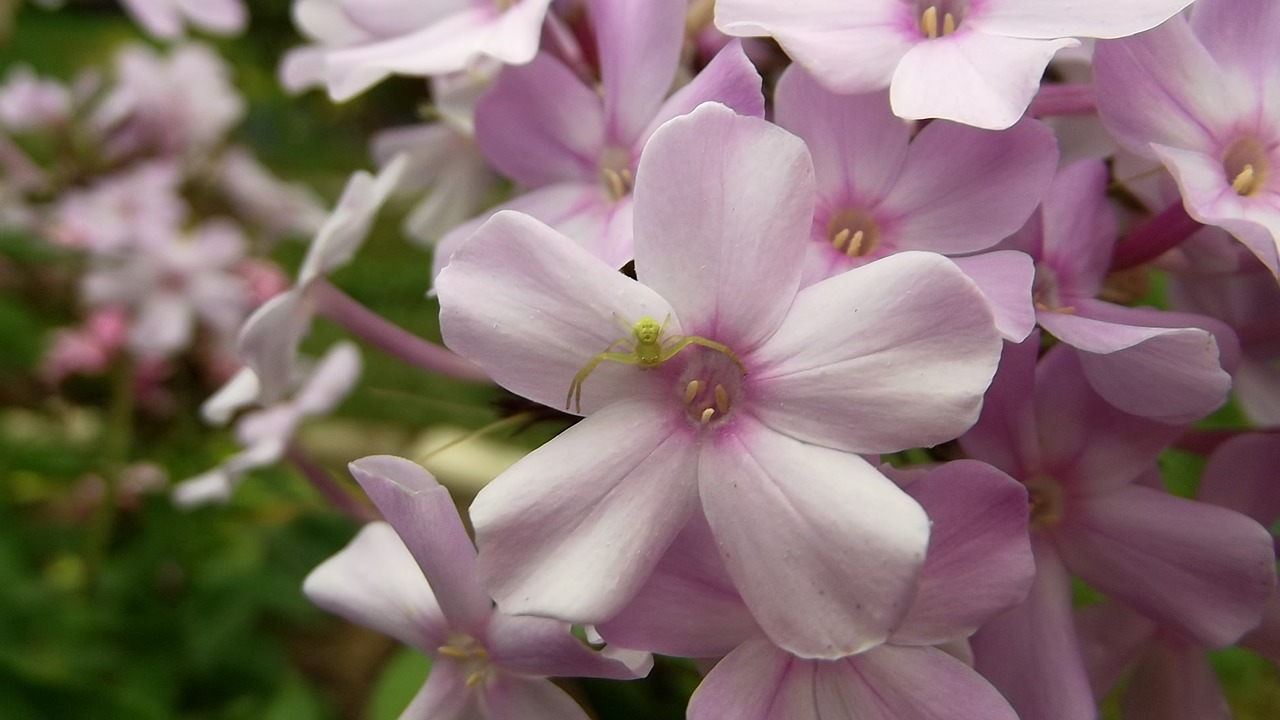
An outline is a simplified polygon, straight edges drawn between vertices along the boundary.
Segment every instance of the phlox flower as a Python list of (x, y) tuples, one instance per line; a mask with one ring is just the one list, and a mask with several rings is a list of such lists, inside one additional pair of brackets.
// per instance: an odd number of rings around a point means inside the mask
[(763, 635), (736, 592), (704, 520), (696, 514), (662, 558), (649, 581), (618, 615), (597, 628), (610, 643), (668, 654), (695, 657), (725, 657), (708, 673), (690, 701), (689, 720), (838, 720), (956, 718), (979, 720), (1012, 720), (1014, 713), (998, 692), (952, 652), (964, 658), (964, 639), (989, 618), (1021, 601), (1035, 572), (1027, 538), (1026, 493), (1017, 482), (990, 466), (972, 461), (957, 461), (930, 470), (904, 488), (926, 510), (932, 524), (927, 557), (909, 610), (885, 642), (844, 658), (821, 660), (800, 659), (771, 644)]
[(240, 33), (245, 27), (248, 17), (242, 0), (121, 0), (124, 7), (151, 36), (167, 39), (182, 37), (184, 23), (201, 30), (218, 34), (232, 35)]
[(1077, 37), (1113, 38), (1130, 35), (1156, 26), (1189, 4), (1191, 0), (1129, 0), (1121, 4), (1105, 0), (942, 0), (802, 0), (782, 4), (768, 0), (720, 0), (716, 4), (716, 25), (725, 33), (738, 36), (772, 35), (789, 55), (832, 91), (843, 93), (870, 92), (888, 87), (894, 113), (907, 119), (941, 118), (990, 129), (1009, 128), (1021, 117), (1039, 87), (1044, 68), (1057, 51), (1078, 45)]
[(239, 216), (260, 228), (269, 242), (291, 234), (315, 234), (325, 221), (327, 214), (319, 198), (304, 184), (284, 182), (264, 167), (254, 155), (244, 148), (228, 148), (217, 159), (217, 184)]
[(12, 132), (20, 132), (38, 129), (66, 122), (72, 107), (72, 94), (68, 88), (55, 80), (39, 78), (27, 65), (15, 65), (5, 75), (0, 90), (0, 126)]
[[(822, 88), (801, 67), (791, 66), (778, 81), (775, 94), (775, 122), (805, 140), (815, 161), (818, 200), (802, 283), (808, 284), (902, 250), (927, 250), (951, 256), (983, 252), (1022, 226), (1043, 198), (1054, 173), (1057, 155), (1053, 134), (1040, 123), (1028, 119), (999, 134), (941, 120), (929, 124), (912, 138), (911, 126), (891, 113), (886, 93), (839, 96)], [(1033, 271), (1031, 259), (1022, 252), (1002, 251), (953, 260), (988, 294), (1001, 333), (1017, 342), (1035, 327), (1031, 299)], [(982, 281), (991, 275), (999, 279), (993, 286)]]
[(513, 616), (496, 609), (476, 579), (475, 552), (448, 493), (429, 473), (406, 459), (379, 455), (351, 462), (350, 471), (387, 520), (366, 525), (347, 547), (315, 569), (304, 582), (303, 591), (315, 604), (357, 623), (385, 633), (433, 659), (428, 680), (400, 717), (407, 719), (454, 720), (586, 720), (588, 716), (565, 692), (545, 678), (549, 676), (580, 676), (631, 679), (647, 674), (651, 661), (647, 654), (591, 650), (573, 637), (567, 624), (545, 618)]
[[(720, 102), (745, 115), (763, 116), (764, 106), (758, 74), (736, 41), (724, 49), (690, 82), (668, 96), (678, 72), (685, 33), (684, 19), (687, 4), (682, 0), (594, 0), (588, 4), (592, 28), (600, 54), (601, 83), (598, 90), (550, 54), (542, 53), (527, 65), (504, 69), (476, 107), (476, 143), (489, 162), (528, 191), (498, 208), (526, 213), (577, 240), (616, 269), (633, 258), (632, 189), (641, 152), (652, 133), (664, 122), (709, 101)], [(492, 212), (454, 230), (442, 240), (435, 257), (436, 270), (446, 264), (451, 254)]]
[[(974, 420), (1000, 348), (989, 309), (974, 284), (941, 255), (902, 253), (802, 289), (799, 285), (813, 212), (813, 166), (802, 141), (778, 127), (710, 102), (656, 130), (641, 157), (635, 185), (635, 282), (567, 238), (523, 214), (500, 212), (459, 248), (437, 281), (445, 343), (510, 390), (544, 404), (583, 412), (588, 417), (511, 468), (482, 491), (470, 510), (478, 536), (480, 578), (504, 610), (586, 622), (606, 620), (635, 593), (692, 514), (704, 511), (734, 583), (772, 642), (802, 657), (842, 657), (881, 642), (906, 610), (928, 539), (928, 520), (918, 505), (856, 453), (876, 453), (941, 442), (963, 431)], [(600, 352), (629, 346), (661, 354), (656, 367), (640, 368), (629, 354), (583, 371)]]
[(1100, 43), (1094, 57), (1099, 112), (1104, 122), (1119, 142), (1132, 151), (1159, 159), (1176, 179), (1187, 214), (1199, 222), (1224, 228), (1245, 245), (1276, 275), (1280, 270), (1280, 92), (1280, 55), (1274, 50), (1280, 41), (1280, 7), (1270, 0), (1201, 0), (1195, 4), (1190, 21), (1178, 16), (1153, 31), (1115, 42)]
[(990, 463), (1027, 485), (1037, 575), (1025, 603), (985, 624), (972, 638), (976, 668), (1008, 698), (1023, 720), (1081, 720), (1096, 718), (1097, 710), (1072, 616), (1071, 576), (1202, 646), (1215, 648), (1229, 645), (1258, 623), (1276, 581), (1272, 537), (1250, 517), (1221, 507), (1168, 495), (1161, 487), (1156, 458), (1185, 428), (1119, 412), (1090, 388), (1078, 354), (1058, 345), (1036, 364), (1039, 338), (1034, 334), (1024, 343), (1006, 348), (978, 423), (960, 441), (968, 456)]
[[(224, 460), (218, 467), (178, 484), (173, 491), (173, 500), (178, 506), (189, 507), (212, 502), (226, 502), (244, 474), (250, 470), (274, 464), (285, 455), (299, 424), (306, 418), (328, 414), (348, 394), (359, 377), (361, 366), (359, 352), (352, 343), (340, 343), (333, 346), (295, 386), (291, 397), (245, 412), (235, 423), (235, 434), (242, 451)], [(201, 409), (207, 418), (224, 422), (235, 411), (255, 403), (258, 395), (257, 380), (252, 371), (241, 370)]]
[(176, 163), (164, 160), (137, 164), (122, 172), (98, 179), (88, 188), (69, 191), (60, 196), (53, 210), (47, 235), (57, 244), (98, 255), (130, 252), (136, 244), (163, 244), (178, 234), (189, 210), (179, 191), (182, 174)]

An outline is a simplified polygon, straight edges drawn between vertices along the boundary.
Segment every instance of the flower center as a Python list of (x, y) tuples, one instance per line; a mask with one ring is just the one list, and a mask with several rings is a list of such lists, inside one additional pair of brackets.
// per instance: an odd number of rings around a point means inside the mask
[(880, 240), (880, 229), (868, 211), (846, 209), (833, 214), (827, 225), (827, 237), (835, 248), (849, 257), (861, 257), (867, 255), (876, 249)]
[(610, 198), (615, 202), (620, 200), (630, 193), (634, 182), (634, 178), (632, 173), (630, 152), (624, 148), (610, 147), (602, 152), (599, 163), (601, 182)]
[(476, 639), (466, 635), (457, 634), (449, 636), (447, 644), (437, 649), (438, 654), (458, 662), (462, 667), (468, 687), (475, 687), (486, 681), (490, 675), (493, 667), (486, 650)]
[(956, 31), (964, 17), (967, 6), (966, 0), (924, 0), (917, 3), (918, 17), (917, 26), (922, 36), (927, 39), (934, 39), (952, 34)]
[(718, 426), (728, 421), (742, 398), (743, 373), (734, 360), (723, 353), (703, 348), (694, 352), (678, 377), (676, 387), (685, 408), (686, 417), (697, 427), (707, 427)]
[(1061, 487), (1057, 482), (1046, 476), (1038, 475), (1024, 483), (1028, 493), (1028, 505), (1030, 522), (1033, 528), (1043, 528), (1055, 525), (1061, 521), (1063, 509), (1063, 495)]
[(1058, 278), (1056, 272), (1050, 267), (1043, 263), (1035, 263), (1032, 293), (1034, 308), (1039, 311), (1064, 313), (1069, 314), (1075, 312), (1075, 308), (1071, 306), (1063, 307)]
[(1228, 146), (1223, 156), (1223, 168), (1233, 190), (1241, 196), (1252, 197), (1261, 192), (1265, 185), (1269, 174), (1269, 166), (1265, 148), (1259, 141), (1252, 137), (1241, 137)]

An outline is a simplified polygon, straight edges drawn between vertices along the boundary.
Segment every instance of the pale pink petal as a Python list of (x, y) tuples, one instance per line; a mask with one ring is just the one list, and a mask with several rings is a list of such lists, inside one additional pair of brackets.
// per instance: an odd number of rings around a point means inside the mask
[(1132, 35), (1157, 26), (1190, 4), (1192, 0), (1133, 0), (1120, 4), (1107, 0), (1073, 0), (1070, 5), (1065, 5), (1059, 0), (991, 0), (983, 5), (980, 16), (972, 18), (972, 24), (984, 32), (1027, 38), (1051, 38), (1074, 37), (1112, 38)]
[(493, 663), (506, 670), (525, 675), (632, 679), (645, 676), (652, 667), (652, 659), (640, 654), (641, 662), (634, 666), (625, 661), (633, 659), (626, 656), (618, 657), (591, 649), (572, 634), (567, 623), (540, 617), (494, 614), (486, 633), (484, 645)]
[(234, 477), (223, 468), (219, 467), (178, 483), (172, 490), (172, 498), (176, 507), (188, 509), (208, 504), (227, 503), (239, 481), (239, 476)]
[(272, 298), (257, 309), (246, 321), (240, 332), (237, 344), (237, 353), (259, 378), (259, 401), (265, 404), (273, 403), (283, 397), (290, 387), (297, 355), (297, 345), (309, 330), (314, 305), (306, 294), (296, 289)]
[(813, 171), (808, 152), (800, 139), (761, 119), (741, 116), (721, 105), (708, 102), (688, 115), (672, 120), (654, 133), (640, 161), (635, 192), (636, 276), (670, 301), (688, 334), (709, 337), (726, 344), (742, 355), (756, 346), (778, 327), (798, 286), (813, 210)]
[[(441, 304), (441, 329), (445, 342), (453, 350), (483, 368), (495, 382), (523, 396), (552, 407), (564, 408), (574, 376), (595, 356), (629, 336), (627, 328), (643, 317), (669, 321), (667, 329), (672, 334), (681, 334), (679, 322), (666, 302), (656, 293), (597, 260), (571, 240), (527, 216), (511, 212), (498, 213), (455, 252), (436, 282)], [(585, 414), (624, 397), (651, 397), (660, 376), (620, 362), (604, 362), (583, 382), (582, 407)]]
[(994, 317), (996, 328), (1004, 339), (1011, 342), (1022, 342), (1036, 326), (1036, 314), (1032, 299), (1032, 292), (1035, 274), (1034, 262), (1027, 253), (1011, 250), (998, 250), (965, 257), (951, 258), (957, 267), (971, 279), (986, 298)]
[(316, 605), (351, 621), (390, 636), (433, 657), (437, 648), (446, 642), (448, 627), (430, 587), (414, 559), (392, 527), (385, 523), (377, 522), (366, 525), (345, 548), (312, 571), (304, 581), (303, 592)]
[(890, 641), (896, 645), (935, 645), (968, 636), (995, 615), (1022, 602), (1034, 578), (1035, 568), (1028, 539), (1027, 492), (1021, 484), (989, 465), (964, 459), (938, 467), (907, 487), (907, 492), (922, 505), (932, 523), (926, 560), (912, 604), (902, 624), (894, 631)]
[(771, 0), (721, 0), (715, 5), (717, 27), (727, 34), (737, 36), (773, 36), (792, 59), (804, 67), (822, 84), (837, 93), (869, 92), (887, 87), (899, 60), (919, 39), (910, 5), (886, 0), (852, 3), (835, 0), (798, 0), (784, 4)]
[(1000, 133), (942, 121), (930, 123), (912, 140), (897, 181), (879, 208), (897, 249), (918, 249), (950, 254), (973, 252), (986, 249), (1019, 229), (1044, 198), (1054, 174), (1058, 157), (1056, 140), (1048, 127), (1034, 120), (1025, 120)]
[(684, 20), (687, 3), (683, 0), (593, 0), (589, 5), (590, 18), (599, 53), (606, 136), (611, 144), (629, 148), (653, 116), (674, 82), (684, 36)]
[(688, 83), (676, 91), (659, 107), (647, 126), (631, 147), (638, 154), (655, 130), (670, 119), (689, 113), (704, 102), (717, 102), (725, 105), (740, 114), (756, 117), (764, 117), (764, 100), (761, 90), (761, 77), (744, 51), (740, 41), (735, 40), (730, 42)]
[(743, 644), (718, 663), (698, 687), (690, 699), (687, 716), (688, 720), (819, 720), (814, 691), (814, 674), (817, 664), (795, 658), (763, 638), (757, 638)]
[(1091, 298), (1097, 294), (1110, 265), (1116, 238), (1116, 223), (1114, 215), (1106, 200), (1108, 173), (1106, 165), (1101, 161), (1083, 160), (1063, 168), (1054, 179), (1042, 207), (1040, 248), (1036, 259), (1051, 270), (1062, 302), (1070, 302), (1070, 298)]
[(605, 141), (605, 119), (599, 97), (562, 63), (549, 55), (542, 54), (526, 65), (506, 68), (476, 105), (475, 132), (477, 146), (491, 164), (502, 173), (528, 187), (540, 187), (562, 181), (599, 182), (598, 165)]
[(634, 401), (619, 401), (599, 410), (514, 465), (480, 492), (470, 509), (480, 551), (477, 568), (483, 586), (490, 591), (504, 613), (542, 615), (575, 622), (597, 623), (614, 614), (637, 591), (697, 505), (695, 447), (665, 403)]
[[(532, 678), (500, 673), (484, 686), (481, 703), (484, 709), (483, 718), (487, 720), (509, 719), (530, 720), (589, 720), (587, 713), (563, 690), (546, 678)], [(427, 715), (424, 719), (435, 720), (435, 715)]]
[(895, 114), (908, 119), (940, 118), (988, 129), (1006, 129), (1020, 119), (1039, 87), (1040, 78), (1049, 61), (1058, 50), (1078, 44), (1074, 39), (1046, 40), (1006, 37), (973, 32), (958, 32), (949, 36), (917, 44), (903, 57), (894, 73), (891, 88), (891, 103)]
[(1280, 518), (1280, 485), (1275, 476), (1280, 464), (1280, 433), (1259, 433), (1238, 436), (1224, 443), (1213, 453), (1204, 469), (1199, 486), (1198, 497), (1202, 501), (1225, 507), (1250, 516), (1264, 526), (1270, 526)]
[(298, 273), (299, 286), (308, 283), (348, 263), (363, 243), (379, 209), (397, 186), (408, 163), (407, 156), (398, 156), (382, 168), (376, 176), (364, 171), (357, 171), (349, 179), (333, 211), (317, 233)]
[(1070, 577), (1055, 552), (1044, 540), (1032, 537), (1038, 575), (1026, 602), (986, 624), (970, 641), (975, 656), (975, 668), (1007, 698), (1022, 720), (1097, 720), (1098, 712), (1084, 665), (1073, 624)]
[(248, 15), (241, 0), (179, 0), (178, 4), (192, 25), (207, 31), (222, 34), (233, 34), (241, 32), (247, 23)]
[(1061, 346), (1045, 354), (1036, 371), (1035, 402), (1036, 421), (1042, 463), (1031, 470), (1050, 473), (1059, 481), (1080, 492), (1096, 492), (1126, 485), (1154, 466), (1157, 455), (1185, 431), (1185, 427), (1127, 414), (1114, 407), (1092, 389), (1081, 366), (1080, 354)]
[(146, 32), (155, 37), (166, 39), (177, 38), (183, 36), (183, 26), (181, 17), (175, 4), (170, 0), (122, 0), (124, 7), (143, 28)]
[(359, 351), (353, 343), (341, 342), (336, 344), (326, 353), (312, 370), (304, 385), (295, 394), (293, 406), (300, 415), (321, 415), (333, 410), (344, 397), (351, 391), (359, 377), (361, 370), (361, 361)]
[(704, 446), (698, 464), (699, 490), (706, 515), (730, 576), (765, 633), (779, 646), (801, 657), (833, 659), (859, 652), (883, 642), (908, 608), (928, 541), (928, 520), (919, 505), (859, 456), (806, 444), (744, 418)]
[(695, 658), (723, 656), (760, 631), (740, 597), (719, 555), (714, 538), (702, 513), (696, 513), (668, 548), (648, 580), (632, 600), (611, 619), (596, 626), (603, 637), (621, 646), (646, 649), (661, 654)]
[(1234, 104), (1230, 99), (1216, 64), (1184, 20), (1176, 18), (1155, 29), (1121, 40), (1098, 43), (1093, 59), (1098, 108), (1103, 122), (1119, 142), (1133, 152), (1150, 157), (1149, 143), (1207, 150), (1218, 130), (1231, 124)]
[(239, 370), (216, 392), (202, 404), (200, 410), (202, 418), (208, 423), (222, 425), (228, 422), (238, 411), (248, 407), (257, 400), (260, 390), (257, 376), (251, 369), (244, 367)]
[(489, 720), (481, 706), (479, 694), (467, 685), (467, 671), (462, 665), (447, 657), (435, 658), (426, 682), (400, 716), (401, 720)]
[(972, 668), (939, 649), (887, 645), (836, 663), (814, 663), (814, 692), (817, 708), (816, 720), (1017, 720), (1017, 716), (1004, 698)]
[(1147, 650), (1158, 629), (1153, 621), (1120, 603), (1102, 602), (1079, 609), (1076, 615), (1076, 623), (1082, 652), (1086, 662), (1094, 692), (1097, 697), (1105, 697), (1121, 678), (1130, 665)]
[(1280, 90), (1280, 63), (1274, 59), (1275, 40), (1280, 36), (1280, 6), (1268, 0), (1209, 0), (1197, 3), (1191, 17), (1191, 23), (1197, 37), (1221, 67), (1228, 71), (1247, 74), (1261, 94)]
[(1064, 562), (1090, 586), (1160, 622), (1189, 634), (1208, 647), (1229, 645), (1257, 624), (1276, 580), (1272, 537), (1265, 529), (1246, 516), (1219, 507), (1182, 499), (1146, 487), (1128, 486), (1104, 494), (1078, 498), (1064, 513), (1064, 523), (1055, 530)]
[(395, 529), (431, 586), (439, 606), (451, 629), (475, 636), (482, 631), (491, 613), (492, 603), (488, 595), (480, 588), (475, 575), (475, 550), (448, 492), (427, 471), (411, 461), (391, 456), (369, 456), (350, 463), (349, 470), (383, 516)]
[(817, 184), (824, 206), (838, 210), (843, 203), (855, 203), (866, 209), (876, 203), (890, 190), (902, 167), (910, 138), (910, 126), (891, 112), (885, 92), (856, 95), (838, 95), (824, 89), (797, 64), (786, 70), (778, 81), (775, 91), (775, 120), (779, 125), (803, 138), (812, 152)]
[(1035, 399), (1036, 369), (1041, 336), (1037, 330), (1020, 344), (1005, 342), (998, 369), (986, 395), (979, 421), (959, 440), (968, 456), (988, 463), (1019, 479), (1027, 478), (1040, 467), (1039, 439), (1036, 432)]
[(158, 291), (144, 299), (132, 324), (129, 333), (129, 344), (134, 350), (143, 354), (168, 355), (185, 348), (190, 342), (195, 329), (195, 316), (187, 298), (170, 292)]
[(947, 258), (931, 253), (907, 252), (890, 256), (810, 286), (798, 294), (782, 326), (750, 359), (746, 381), (753, 411), (765, 424), (805, 441), (858, 453), (894, 452), (908, 447), (933, 445), (957, 437), (974, 423), (999, 358), (1000, 344), (985, 297)]
[(1188, 644), (1170, 635), (1160, 635), (1131, 675), (1122, 696), (1120, 705), (1127, 720), (1230, 720), (1232, 713), (1213, 669), (1209, 664), (1203, 648)]

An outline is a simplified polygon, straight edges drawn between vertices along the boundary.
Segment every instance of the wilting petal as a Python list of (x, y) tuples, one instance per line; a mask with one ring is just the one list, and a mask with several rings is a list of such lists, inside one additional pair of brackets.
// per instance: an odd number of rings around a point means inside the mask
[(1068, 39), (1050, 40), (1026, 39), (967, 32), (916, 44), (902, 59), (894, 73), (891, 89), (891, 102), (895, 114), (908, 119), (940, 118), (988, 129), (1005, 129), (1016, 123), (1023, 114), (1039, 87), (1040, 78), (1049, 61), (1059, 49), (1076, 46), (1079, 41)]
[(912, 596), (928, 540), (928, 520), (920, 506), (858, 455), (805, 444), (744, 418), (703, 448), (698, 464), (699, 490), (706, 515), (730, 576), (765, 633), (779, 646), (801, 657), (836, 658), (859, 652), (883, 642), (901, 619)]
[(723, 656), (760, 631), (729, 577), (705, 517), (696, 512), (667, 550), (649, 579), (631, 601), (611, 619), (597, 626), (600, 633), (611, 642), (624, 647), (640, 648), (663, 654), (694, 658)]
[(386, 523), (376, 522), (366, 525), (344, 549), (313, 570), (304, 581), (303, 592), (317, 606), (351, 621), (390, 636), (433, 657), (437, 648), (446, 642), (447, 623), (419, 566), (392, 527)]
[(997, 330), (1005, 340), (1016, 343), (1025, 340), (1036, 325), (1036, 316), (1032, 298), (1032, 291), (1035, 273), (1034, 263), (1030, 256), (1023, 252), (1011, 250), (998, 250), (965, 257), (951, 258), (957, 267), (970, 278), (984, 295), (992, 312)]
[[(505, 211), (495, 216), (455, 252), (436, 282), (441, 305), (441, 332), (448, 347), (483, 368), (497, 383), (519, 394), (557, 409), (566, 406), (566, 397), (575, 376), (594, 356), (631, 337), (627, 328), (643, 317), (669, 321), (668, 334), (682, 333), (669, 305), (653, 291), (605, 265), (569, 239), (530, 217)], [(649, 396), (658, 376), (622, 362), (604, 362), (585, 380), (581, 406), (586, 413), (623, 398)]]
[(1176, 497), (1146, 487), (1132, 486), (1074, 501), (1064, 514), (1064, 523), (1055, 531), (1065, 564), (1086, 583), (1163, 624), (1190, 634), (1206, 647), (1228, 646), (1257, 624), (1276, 580), (1273, 541), (1269, 533), (1252, 519), (1229, 510)]
[(505, 69), (476, 105), (475, 128), (477, 146), (494, 167), (519, 183), (535, 188), (563, 181), (596, 181), (599, 172), (598, 165), (605, 138), (604, 117), (598, 96), (559, 61), (542, 53), (527, 65)]
[(640, 161), (635, 192), (636, 276), (671, 302), (688, 334), (714, 338), (742, 354), (759, 344), (778, 326), (798, 285), (813, 212), (813, 172), (808, 152), (800, 139), (758, 118), (740, 116), (722, 105), (707, 103), (689, 115), (671, 121), (655, 132)]
[(856, 95), (839, 95), (824, 89), (798, 65), (792, 65), (779, 78), (775, 91), (776, 123), (803, 138), (811, 150), (819, 192), (826, 203), (834, 205), (854, 200), (864, 207), (878, 202), (892, 187), (901, 170), (910, 138), (910, 125), (890, 111), (886, 91)]
[(953, 254), (985, 250), (1020, 228), (1046, 195), (1058, 158), (1056, 141), (1050, 128), (1034, 120), (1025, 120), (1000, 133), (942, 121), (927, 124), (911, 142), (897, 182), (881, 206), (896, 247)]
[(932, 253), (907, 252), (893, 255), (810, 286), (798, 294), (782, 326), (750, 359), (746, 381), (753, 412), (770, 427), (805, 441), (858, 453), (895, 452), (909, 447), (933, 445), (957, 437), (974, 423), (999, 358), (1000, 341), (985, 299), (972, 282), (947, 259)]
[(697, 505), (695, 449), (685, 433), (673, 430), (677, 421), (663, 402), (620, 401), (603, 408), (515, 464), (482, 490), (470, 508), (479, 548), (478, 569), (482, 584), (490, 591), (504, 613), (545, 615), (573, 622), (595, 623), (613, 615), (638, 589)]
[(972, 634), (977, 628), (998, 613), (1022, 602), (1034, 578), (1035, 568), (1027, 534), (1027, 492), (1020, 483), (985, 463), (963, 460), (942, 465), (907, 487), (907, 492), (922, 505), (932, 524), (926, 560), (912, 604), (901, 626), (894, 631), (890, 641), (896, 645), (936, 645)]
[[(573, 635), (567, 623), (540, 617), (495, 614), (489, 626), (484, 645), (494, 663), (506, 670), (525, 675), (632, 679), (646, 675), (652, 666), (651, 658), (636, 665), (624, 661), (634, 659), (629, 656), (617, 657), (592, 650)], [(643, 653), (634, 655), (643, 659)]]
[(1007, 698), (1022, 720), (1097, 720), (1097, 708), (1085, 670), (1072, 619), (1070, 578), (1053, 549), (1044, 540), (1032, 537), (1038, 575), (1026, 601), (1021, 605), (987, 623), (971, 639), (976, 669)]
[(369, 456), (350, 463), (350, 471), (388, 522), (393, 526), (431, 586), (441, 611), (452, 629), (476, 635), (481, 632), (492, 611), (492, 602), (476, 581), (475, 549), (463, 526), (450, 495), (427, 471), (411, 461), (391, 456)]

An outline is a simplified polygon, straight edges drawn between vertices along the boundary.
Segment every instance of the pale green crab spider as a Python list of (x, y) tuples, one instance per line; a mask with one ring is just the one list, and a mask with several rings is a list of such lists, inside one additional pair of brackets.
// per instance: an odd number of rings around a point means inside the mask
[[(615, 313), (614, 318), (629, 332), (630, 336), (619, 339), (602, 352), (592, 357), (575, 376), (568, 391), (565, 407), (567, 411), (572, 404), (577, 412), (581, 412), (581, 396), (583, 383), (599, 364), (605, 361), (636, 365), (641, 369), (650, 369), (658, 367), (691, 345), (697, 345), (723, 354), (731, 360), (744, 376), (746, 371), (736, 354), (725, 345), (700, 336), (673, 336), (663, 340), (662, 336), (670, 319), (669, 314), (661, 324), (651, 317), (642, 317), (632, 325), (628, 323)], [(619, 345), (629, 348), (629, 352), (614, 352)]]

